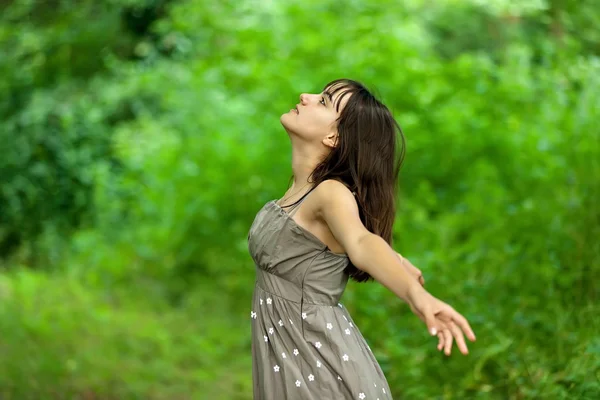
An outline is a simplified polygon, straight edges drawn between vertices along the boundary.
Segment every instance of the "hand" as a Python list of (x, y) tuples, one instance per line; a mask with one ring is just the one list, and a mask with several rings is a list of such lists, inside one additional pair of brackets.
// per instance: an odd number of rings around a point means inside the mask
[(397, 254), (400, 259), (402, 264), (406, 269), (408, 273), (412, 276), (424, 287), (425, 281), (421, 270), (416, 267), (407, 259), (402, 256), (398, 253)]
[(468, 350), (463, 333), (472, 341), (476, 340), (475, 335), (466, 319), (449, 305), (436, 298), (422, 288), (411, 296), (409, 304), (413, 312), (426, 324), (431, 335), (438, 337), (438, 350), (443, 350), (448, 357), (451, 353), (453, 341), (456, 341), (457, 346), (462, 354), (468, 354)]

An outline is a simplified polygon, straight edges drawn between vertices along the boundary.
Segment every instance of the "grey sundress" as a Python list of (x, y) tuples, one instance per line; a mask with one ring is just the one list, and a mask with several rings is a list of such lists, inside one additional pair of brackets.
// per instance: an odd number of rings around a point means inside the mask
[(309, 193), (288, 213), (274, 200), (269, 201), (258, 212), (248, 233), (248, 249), (255, 263), (256, 277), (251, 311), (253, 396), (255, 400), (336, 400), (340, 399), (377, 400), (392, 399), (387, 381), (370, 348), (348, 312), (340, 301), (349, 277), (345, 269), (349, 261), (348, 256), (334, 253), (316, 236), (295, 222), (293, 215)]

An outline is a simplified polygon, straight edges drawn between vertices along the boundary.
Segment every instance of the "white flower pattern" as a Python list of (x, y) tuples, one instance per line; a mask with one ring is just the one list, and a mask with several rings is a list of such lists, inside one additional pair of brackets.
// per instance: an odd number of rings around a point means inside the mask
[[(358, 397), (361, 400), (367, 399), (365, 393), (360, 392)], [(309, 374), (307, 377), (310, 382), (314, 381), (316, 377), (312, 374)], [(345, 352), (341, 358), (345, 361), (349, 361), (349, 356)], [(273, 369), (276, 373), (280, 371), (281, 367), (278, 365), (274, 365)], [(318, 341), (314, 344), (317, 349), (320, 349), (322, 346), (321, 342)], [(316, 360), (316, 368), (321, 368), (322, 364), (320, 360)], [(256, 319), (257, 317), (257, 313), (251, 310), (251, 318)], [(326, 327), (327, 329), (331, 330), (333, 327), (332, 323), (327, 322)], [(296, 347), (293, 351), (294, 356), (299, 356), (299, 351)], [(295, 384), (298, 389), (301, 385), (301, 381), (296, 379)], [(350, 329), (347, 328), (343, 331), (348, 335), (352, 334), (351, 333)], [(274, 333), (274, 328), (270, 327), (268, 331), (270, 335)], [(278, 322), (279, 326), (284, 326), (283, 321), (280, 319)], [(281, 353), (283, 359), (287, 358), (285, 352)], [(342, 381), (341, 375), (337, 375), (337, 380)], [(267, 298), (267, 304), (271, 304), (271, 298)], [(306, 320), (306, 313), (302, 313), (302, 318)], [(265, 342), (268, 342), (268, 338), (265, 334), (264, 338)], [(382, 392), (386, 394), (385, 388), (382, 388)], [(378, 387), (376, 383), (374, 383), (374, 387)], [(293, 324), (292, 320), (289, 319), (290, 323)], [(353, 326), (351, 322), (349, 326)], [(261, 303), (262, 305), (262, 299), (260, 299)], [(343, 319), (346, 319), (345, 315)], [(379, 400), (379, 398), (375, 399)]]
[[(273, 296), (277, 297), (277, 302), (273, 302), (274, 298), (269, 297), (261, 298), (257, 295), (261, 307), (264, 299), (268, 305), (273, 305), (273, 307), (264, 308), (260, 308), (261, 312), (261, 320), (257, 323), (252, 323), (252, 330), (262, 328), (263, 333), (268, 333), (268, 335), (273, 335), (273, 339), (266, 335), (263, 336), (265, 342), (272, 342), (265, 345), (267, 350), (261, 349), (260, 352), (269, 351), (269, 357), (264, 359), (272, 358), (279, 359), (277, 363), (282, 363), (282, 367), (274, 363), (270, 363), (275, 374), (282, 372), (282, 375), (275, 375), (279, 379), (285, 379), (289, 385), (293, 382), (297, 388), (301, 387), (303, 381), (306, 385), (307, 389), (316, 390), (322, 389), (318, 383), (308, 383), (316, 381), (316, 377), (312, 372), (329, 374), (336, 371), (344, 371), (339, 369), (342, 365), (347, 366), (343, 362), (348, 362), (351, 355), (353, 358), (353, 362), (360, 362), (356, 365), (361, 365), (365, 361), (371, 360), (363, 360), (362, 355), (364, 351), (362, 353), (358, 352), (364, 347), (370, 348), (361, 336), (357, 335), (346, 342), (340, 336), (336, 337), (342, 341), (339, 343), (330, 342), (331, 338), (335, 339), (334, 333), (328, 334), (323, 329), (322, 322), (326, 322), (325, 329), (332, 331), (335, 324), (334, 323), (338, 324), (336, 328), (348, 335), (352, 334), (350, 328), (355, 328), (349, 315), (344, 310), (340, 312), (333, 310), (334, 306), (330, 305), (328, 310), (324, 307), (318, 307), (314, 313), (310, 307), (308, 310), (311, 314), (311, 318), (316, 322), (318, 321), (320, 326), (321, 332), (316, 332), (321, 334), (314, 339), (324, 340), (325, 348), (323, 353), (318, 353), (314, 350), (307, 352), (303, 346), (303, 357), (298, 357), (300, 352), (298, 348), (293, 348), (292, 353), (295, 356), (289, 361), (286, 352), (281, 352), (281, 358), (277, 357), (273, 357), (273, 350), (276, 355), (278, 350), (284, 350), (289, 351), (293, 345), (300, 342), (296, 341), (290, 342), (292, 345), (288, 347), (284, 344), (281, 349), (277, 348), (280, 342), (279, 334), (282, 333), (282, 338), (291, 336), (292, 340), (297, 339), (293, 335), (298, 333), (300, 328), (303, 335), (304, 331), (304, 325), (297, 329), (290, 326), (294, 324), (290, 317), (288, 310), (285, 307), (286, 297), (279, 294), (275, 287), (268, 291), (263, 290), (263, 295)], [(293, 381), (293, 377), (285, 378), (288, 371), (288, 363), (292, 364), (290, 368), (294, 369), (293, 364), (303, 363), (305, 360), (320, 369), (319, 371), (301, 371), (301, 376), (296, 375), (297, 379)], [(370, 376), (377, 380), (377, 376), (368, 374), (358, 376), (350, 375), (343, 378), (337, 373), (337, 380), (341, 382), (348, 378), (348, 385), (352, 384), (357, 383)], [(343, 361), (341, 363), (335, 359), (333, 360), (327, 357), (331, 349), (338, 349), (340, 344), (342, 345), (346, 344), (351, 346), (347, 348), (341, 347), (345, 352), (341, 357)], [(360, 387), (354, 387), (352, 398), (357, 398), (360, 400), (366, 400), (368, 392), (363, 392), (356, 389), (365, 390)], [(317, 349), (321, 349), (324, 345), (319, 341), (311, 341)], [(250, 318), (256, 320), (258, 317), (258, 313), (251, 309)], [(289, 328), (283, 328), (285, 324), (282, 319), (288, 315)], [(302, 321), (307, 319), (307, 312), (301, 312), (301, 323), (304, 324)], [(278, 335), (274, 335), (275, 329), (274, 330), (275, 322), (281, 327), (278, 331)], [(315, 360), (314, 356), (320, 354), (323, 358), (323, 363), (319, 360)], [(343, 323), (341, 323), (340, 314), (347, 324), (347, 328), (343, 328)], [(360, 348), (354, 348), (357, 339), (361, 343)], [(386, 398), (386, 389), (382, 387), (383, 398)], [(345, 307), (338, 301), (337, 305), (341, 310)], [(313, 324), (307, 321), (307, 327), (315, 329), (315, 326), (309, 327)], [(340, 356), (340, 352), (336, 352), (332, 355), (336, 358)], [(324, 362), (326, 365), (325, 369), (321, 369)], [(375, 383), (373, 383), (375, 388), (379, 386)], [(277, 321), (276, 317), (283, 317)], [(263, 332), (266, 327), (268, 332)], [(371, 395), (368, 399), (374, 399)], [(293, 317), (298, 318), (296, 313)], [(268, 327), (268, 324), (273, 325), (272, 327)], [(265, 367), (269, 368), (267, 363)], [(256, 308), (255, 304), (252, 308)], [(355, 382), (355, 378), (359, 381)], [(377, 396), (376, 400), (380, 400)], [(283, 358), (287, 361), (282, 361)], [(299, 389), (299, 392), (304, 389)], [(340, 385), (347, 385), (346, 383)]]

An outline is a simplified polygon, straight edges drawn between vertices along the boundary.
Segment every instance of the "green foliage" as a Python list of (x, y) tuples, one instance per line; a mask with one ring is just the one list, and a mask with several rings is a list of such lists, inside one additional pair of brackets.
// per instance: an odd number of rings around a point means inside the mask
[[(205, 323), (206, 315), (219, 310), (201, 287), (186, 296), (187, 301), (177, 309), (161, 306), (161, 302), (145, 297), (141, 291), (124, 287), (107, 292), (66, 277), (57, 278), (22, 270), (0, 280), (0, 294), (3, 306), (0, 310), (0, 327), (3, 333), (0, 349), (8, 361), (0, 365), (0, 394), (3, 399), (76, 398), (123, 399), (134, 398), (161, 399), (184, 398), (202, 398), (200, 394), (213, 398), (236, 398), (236, 393), (246, 393), (252, 388), (246, 378), (247, 360), (230, 358), (227, 370), (212, 368), (215, 364), (227, 358), (227, 351), (244, 352), (249, 342), (243, 335), (223, 337), (222, 332), (245, 329), (239, 318), (222, 318)], [(210, 388), (206, 387), (207, 382), (213, 382)]]
[[(96, 169), (107, 165), (117, 174), (121, 162), (113, 156), (111, 141), (112, 131), (116, 125), (136, 117), (138, 103), (143, 101), (143, 93), (136, 93), (136, 97), (128, 97), (126, 93), (101, 91), (106, 82), (102, 77), (114, 57), (130, 58), (134, 56), (134, 40), (140, 33), (129, 15), (144, 4), (151, 9), (161, 10), (161, 1), (99, 2), (50, 2), (26, 1), (9, 3), (1, 13), (0, 24), (0, 52), (0, 90), (4, 95), (0, 103), (0, 116), (4, 117), (0, 136), (2, 190), (0, 194), (0, 254), (7, 255), (20, 246), (30, 247), (32, 240), (45, 231), (66, 232), (94, 218), (93, 192)], [(34, 259), (39, 249), (29, 250)]]
[(83, 1), (9, 2), (0, 14), (0, 72), (0, 91), (9, 94), (0, 101), (0, 252), (10, 269), (0, 279), (0, 349), (8, 361), (0, 366), (1, 398), (180, 398), (251, 399), (249, 303), (255, 271), (246, 249), (246, 233), (259, 207), (284, 192), (291, 170), (288, 140), (277, 119), (305, 91), (318, 91), (328, 80), (348, 76), (368, 83), (394, 112), (408, 139), (394, 247), (424, 271), (428, 289), (467, 315), (479, 336), (468, 357), (439, 355), (421, 323), (382, 286), (350, 284), (343, 300), (379, 359), (396, 397), (415, 399), (522, 399), (527, 398), (590, 399), (599, 397), (600, 345), (597, 320), (600, 253), (600, 133), (596, 126), (600, 111), (599, 9), (594, 1), (412, 1), (285, 2), (179, 0)]

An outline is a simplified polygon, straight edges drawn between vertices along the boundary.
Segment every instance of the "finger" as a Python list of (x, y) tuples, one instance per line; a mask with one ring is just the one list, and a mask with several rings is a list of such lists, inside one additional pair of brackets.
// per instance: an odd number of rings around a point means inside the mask
[(452, 320), (464, 331), (466, 335), (469, 340), (474, 341), (476, 340), (476, 337), (471, 327), (466, 319), (459, 313), (454, 310), (453, 311)]
[(443, 331), (445, 340), (444, 347), (445, 354), (448, 356), (452, 353), (451, 352), (453, 342), (453, 338), (451, 333), (449, 329), (444, 329)]
[(439, 351), (443, 349), (444, 345), (444, 336), (442, 332), (440, 332), (436, 335), (438, 336), (438, 341), (437, 350)]
[(448, 324), (451, 331), (454, 337), (454, 339), (461, 353), (465, 355), (468, 354), (468, 348), (465, 341), (463, 333), (458, 327), (455, 323), (452, 322)]
[(438, 332), (440, 332), (442, 327), (437, 325), (438, 324), (434, 315), (430, 310), (427, 310), (423, 312), (425, 319), (426, 324), (428, 328), (429, 333), (433, 336), (436, 336)]

